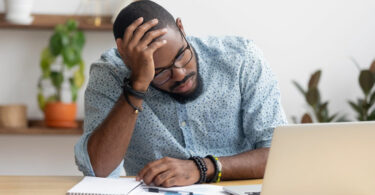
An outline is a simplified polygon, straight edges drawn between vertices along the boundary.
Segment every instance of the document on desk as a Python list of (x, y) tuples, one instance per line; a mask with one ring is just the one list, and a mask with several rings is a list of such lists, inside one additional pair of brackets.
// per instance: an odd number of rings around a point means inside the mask
[(81, 181), (68, 191), (66, 194), (69, 195), (93, 194), (98, 195), (113, 195), (125, 195), (132, 191), (138, 187), (141, 186), (141, 182), (136, 181), (134, 178), (110, 178), (90, 177), (84, 177)]
[(141, 186), (141, 187), (134, 190), (134, 194), (137, 195), (155, 195), (156, 193), (170, 195), (222, 195), (227, 195), (223, 189), (223, 187), (221, 186), (206, 184), (197, 184), (188, 186), (180, 187), (174, 187), (166, 188), (150, 186)]
[(161, 194), (170, 195), (175, 194), (204, 195), (225, 195), (227, 194), (223, 191), (223, 187), (219, 186), (204, 184), (199, 184), (188, 186), (181, 187), (163, 188), (152, 186), (147, 186), (135, 180), (135, 178), (110, 178), (88, 177), (84, 177), (84, 179), (77, 184), (66, 193), (68, 195), (79, 195), (83, 194), (104, 195), (154, 195)]

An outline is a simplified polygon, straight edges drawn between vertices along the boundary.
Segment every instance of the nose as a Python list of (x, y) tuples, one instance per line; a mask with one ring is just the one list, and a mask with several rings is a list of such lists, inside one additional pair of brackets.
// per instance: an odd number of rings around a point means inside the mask
[(174, 67), (173, 69), (172, 67), (173, 75), (172, 80), (175, 81), (181, 81), (185, 78), (186, 74), (186, 69), (184, 68), (178, 68)]

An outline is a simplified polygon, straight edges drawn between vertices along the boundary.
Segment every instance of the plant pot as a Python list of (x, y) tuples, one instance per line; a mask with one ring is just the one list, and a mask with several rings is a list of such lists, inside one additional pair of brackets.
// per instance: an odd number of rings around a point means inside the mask
[(77, 105), (74, 103), (53, 102), (52, 102), (46, 104), (44, 111), (45, 117), (45, 121), (46, 125), (50, 127), (71, 128), (77, 128), (78, 126), (77, 122), (76, 121)]
[(27, 24), (31, 24), (33, 20), (33, 16), (32, 18), (31, 15), (33, 4), (33, 0), (5, 0), (5, 2), (6, 20), (11, 23), (27, 25)]
[(13, 128), (23, 128), (27, 127), (27, 109), (26, 105), (0, 105), (0, 127)]

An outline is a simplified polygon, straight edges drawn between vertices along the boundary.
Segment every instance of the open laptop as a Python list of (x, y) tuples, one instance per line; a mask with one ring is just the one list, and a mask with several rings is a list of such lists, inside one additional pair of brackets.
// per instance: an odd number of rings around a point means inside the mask
[(355, 122), (357, 123), (315, 124), (285, 126), (276, 128), (275, 130), (264, 177), (261, 195), (375, 195), (375, 122)]

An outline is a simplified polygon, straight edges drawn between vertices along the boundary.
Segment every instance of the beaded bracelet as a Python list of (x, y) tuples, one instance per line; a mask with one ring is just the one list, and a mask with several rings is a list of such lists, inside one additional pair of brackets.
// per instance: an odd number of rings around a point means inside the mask
[(123, 96), (124, 94), (125, 99), (130, 106), (134, 109), (134, 113), (137, 114), (138, 114), (138, 113), (143, 111), (143, 108), (139, 108), (132, 104), (128, 96), (128, 92), (127, 94), (124, 90)]
[(122, 87), (124, 92), (126, 92), (135, 97), (139, 99), (145, 99), (146, 95), (147, 95), (147, 91), (138, 91), (133, 89), (132, 84), (130, 80), (131, 79), (129, 79), (125, 77), (124, 80), (124, 85)]
[(212, 183), (210, 182), (220, 182), (222, 174), (222, 166), (218, 158), (213, 155), (209, 155), (205, 157), (208, 158), (212, 161), (214, 165), (215, 171), (214, 175), (212, 179), (206, 182)]
[(200, 178), (198, 182), (195, 183), (197, 184), (204, 183), (206, 181), (207, 173), (207, 168), (206, 164), (203, 159), (202, 157), (197, 156), (193, 156), (189, 158), (189, 160), (193, 160), (197, 166), (200, 173)]
[(217, 178), (215, 182), (217, 183), (221, 181), (222, 173), (222, 165), (218, 158), (214, 156), (214, 157), (216, 160), (218, 168), (218, 174)]
[(144, 91), (139, 91), (135, 90), (132, 88), (130, 79), (129, 79), (125, 77), (124, 80), (124, 85), (122, 86), (123, 90), (123, 94), (125, 98), (125, 99), (130, 106), (134, 109), (134, 113), (137, 114), (140, 112), (144, 111), (143, 110), (142, 108), (139, 108), (134, 105), (133, 105), (128, 96), (129, 96), (129, 94), (135, 97), (136, 98), (140, 99), (144, 99), (146, 96), (147, 91), (143, 92)]

